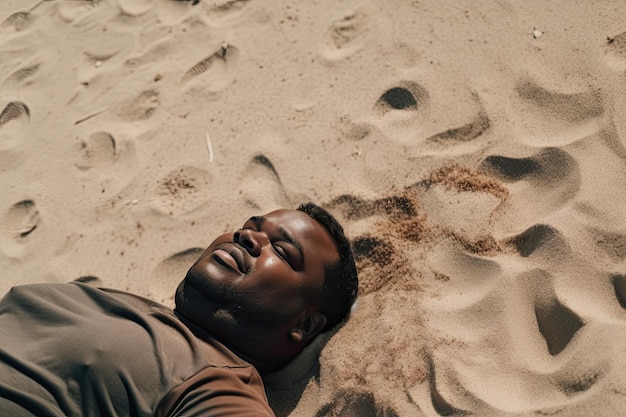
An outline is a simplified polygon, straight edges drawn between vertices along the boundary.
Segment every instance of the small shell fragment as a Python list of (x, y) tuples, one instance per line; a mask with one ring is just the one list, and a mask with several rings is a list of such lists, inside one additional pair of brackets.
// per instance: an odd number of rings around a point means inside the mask
[(535, 28), (533, 31), (533, 38), (536, 39), (540, 38), (543, 34), (543, 32)]
[(207, 147), (209, 155), (209, 162), (212, 163), (213, 161), (214, 156), (211, 141), (210, 136), (208, 132), (205, 132), (205, 135)]

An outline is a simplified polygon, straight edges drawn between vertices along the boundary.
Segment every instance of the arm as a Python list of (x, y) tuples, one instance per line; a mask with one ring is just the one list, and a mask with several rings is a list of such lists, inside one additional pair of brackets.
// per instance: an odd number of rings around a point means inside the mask
[(177, 417), (190, 416), (213, 417), (231, 416), (244, 417), (275, 417), (267, 402), (262, 382), (258, 374), (252, 367), (207, 367), (172, 390), (163, 398), (156, 411), (155, 417)]

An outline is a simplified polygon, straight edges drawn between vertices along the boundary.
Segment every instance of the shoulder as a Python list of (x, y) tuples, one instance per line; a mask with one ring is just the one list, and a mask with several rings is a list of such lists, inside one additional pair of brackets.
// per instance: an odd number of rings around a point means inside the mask
[(86, 297), (81, 289), (76, 285), (83, 285), (85, 284), (65, 283), (38, 283), (36, 284), (30, 284), (15, 286), (10, 289), (4, 296), (1, 301), (3, 305), (10, 304), (14, 304), (18, 306), (26, 304), (30, 305), (47, 301), (56, 304), (74, 304), (79, 303), (82, 299)]
[(186, 380), (181, 384), (170, 391), (162, 401), (155, 416), (159, 417), (166, 416), (183, 416), (187, 415), (210, 416), (235, 415), (239, 416), (274, 417), (274, 414), (268, 404), (261, 378), (255, 368), (250, 365), (238, 365), (233, 367), (225, 366), (208, 366)]

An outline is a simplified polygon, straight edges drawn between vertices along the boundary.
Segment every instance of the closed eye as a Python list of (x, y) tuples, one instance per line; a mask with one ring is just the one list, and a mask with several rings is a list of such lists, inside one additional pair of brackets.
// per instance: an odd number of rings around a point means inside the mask
[(295, 271), (300, 271), (304, 266), (304, 260), (302, 248), (299, 242), (285, 229), (282, 226), (270, 224), (270, 227), (265, 227), (266, 219), (264, 216), (253, 216), (246, 221), (242, 227), (242, 230), (247, 229), (258, 231), (265, 231), (270, 239), (274, 252), (280, 257)]
[(275, 242), (271, 244), (274, 250), (278, 255), (280, 257), (286, 262), (287, 262), (293, 270), (293, 266), (288, 253), (286, 249), (279, 243), (281, 242)]

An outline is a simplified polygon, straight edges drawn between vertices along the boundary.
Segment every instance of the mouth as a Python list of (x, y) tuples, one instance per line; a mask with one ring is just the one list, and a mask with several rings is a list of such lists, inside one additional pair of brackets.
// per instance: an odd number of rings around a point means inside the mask
[(242, 274), (246, 274), (248, 269), (246, 259), (244, 254), (240, 248), (233, 244), (223, 244), (212, 252), (213, 258), (217, 260), (218, 263), (234, 271)]

